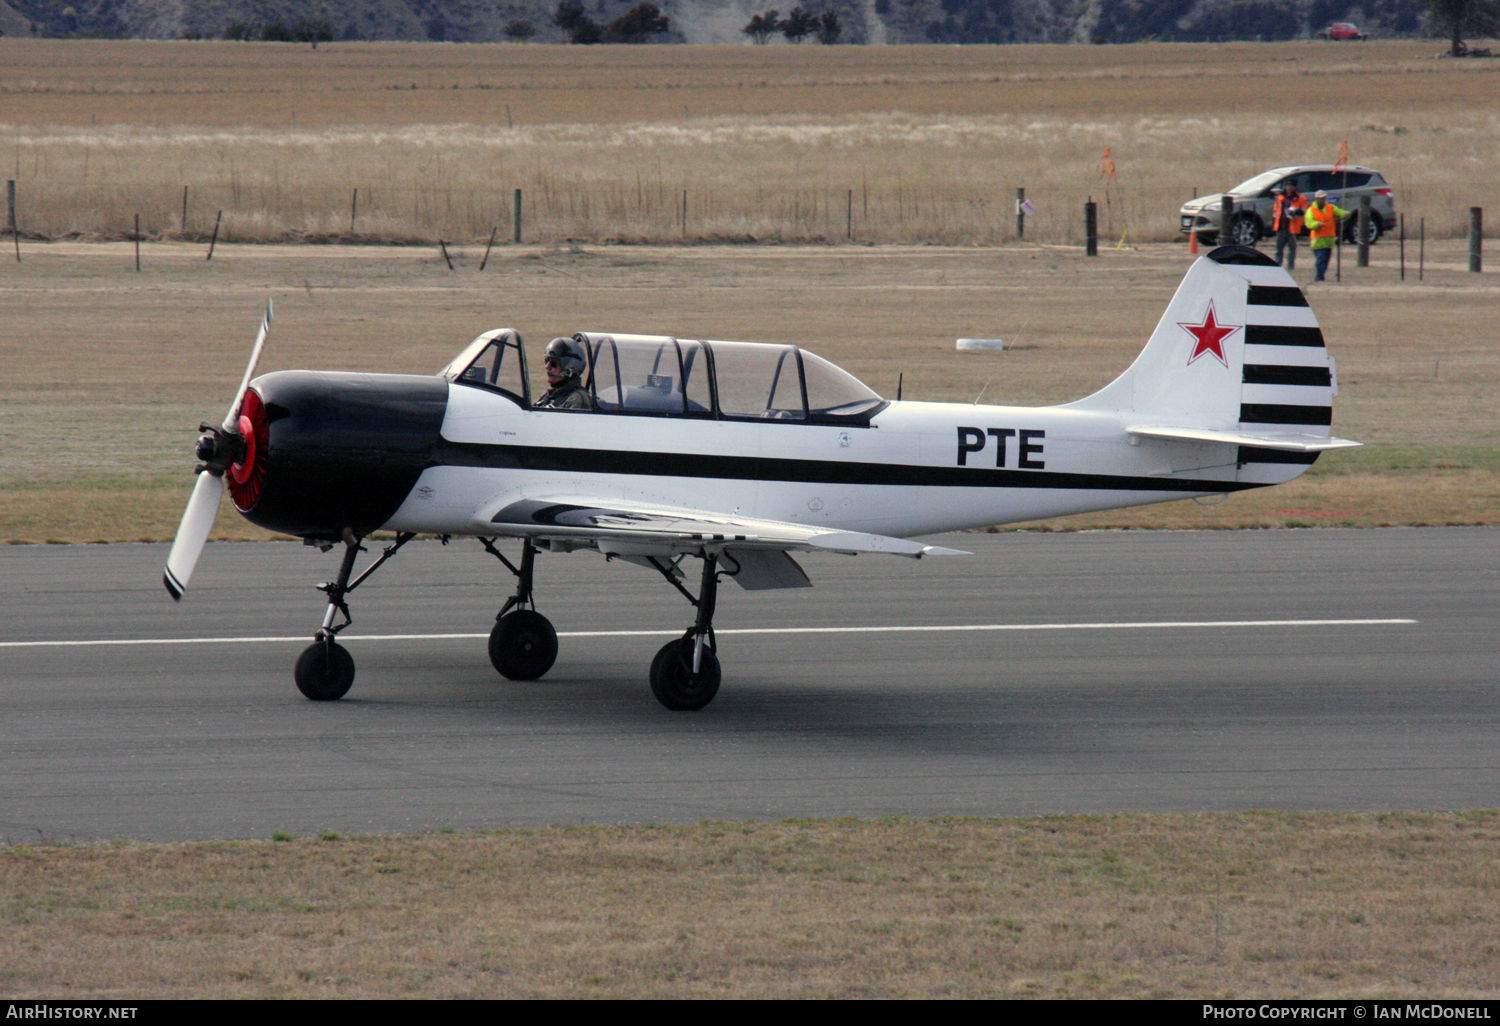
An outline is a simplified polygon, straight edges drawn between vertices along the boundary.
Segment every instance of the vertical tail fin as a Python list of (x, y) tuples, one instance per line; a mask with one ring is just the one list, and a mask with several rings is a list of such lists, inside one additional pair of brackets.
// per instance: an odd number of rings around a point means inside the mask
[(1335, 365), (1312, 310), (1292, 277), (1262, 253), (1247, 247), (1223, 245), (1192, 264), (1148, 342), (1131, 366), (1109, 386), (1064, 408), (1121, 414), (1131, 436), (1195, 442), (1218, 442), (1237, 445), (1242, 480), (1287, 480), (1305, 470), (1321, 451), (1359, 444), (1331, 437), (1332, 400), (1337, 391)]

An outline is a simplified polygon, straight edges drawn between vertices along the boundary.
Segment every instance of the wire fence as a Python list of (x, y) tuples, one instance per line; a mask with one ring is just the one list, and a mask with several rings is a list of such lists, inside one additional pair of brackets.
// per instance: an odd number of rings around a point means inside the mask
[[(990, 245), (1015, 238), (1015, 191), (997, 187), (990, 195), (960, 195), (950, 188), (827, 184), (820, 186), (753, 185), (738, 187), (652, 183), (572, 182), (545, 177), (521, 190), (520, 240), (534, 244), (565, 241), (653, 243), (849, 241), (875, 243)], [(515, 189), (378, 185), (297, 187), (285, 184), (74, 184), (20, 181), (17, 226), (24, 237), (43, 239), (129, 239), (138, 215), (145, 238), (208, 239), (222, 213), (218, 237), (223, 242), (326, 241), (352, 240), (426, 244), (445, 240), (515, 239)], [(1078, 245), (1083, 239), (1082, 196), (1064, 205), (1033, 197), (1037, 212), (1027, 219), (1027, 239)], [(1168, 218), (1157, 217), (1166, 224), (1143, 241), (1164, 241), (1177, 237)], [(1116, 207), (1104, 233), (1117, 232)]]

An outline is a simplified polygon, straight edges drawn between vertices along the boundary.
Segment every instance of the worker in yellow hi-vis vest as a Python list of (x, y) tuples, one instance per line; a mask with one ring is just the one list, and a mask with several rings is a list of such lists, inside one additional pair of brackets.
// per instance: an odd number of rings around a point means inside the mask
[(1324, 281), (1331, 254), (1336, 242), (1339, 223), (1349, 216), (1348, 212), (1328, 202), (1326, 191), (1319, 190), (1315, 194), (1313, 203), (1308, 207), (1304, 222), (1309, 230), (1310, 240), (1309, 247), (1313, 252), (1315, 263), (1315, 281), (1320, 282)]

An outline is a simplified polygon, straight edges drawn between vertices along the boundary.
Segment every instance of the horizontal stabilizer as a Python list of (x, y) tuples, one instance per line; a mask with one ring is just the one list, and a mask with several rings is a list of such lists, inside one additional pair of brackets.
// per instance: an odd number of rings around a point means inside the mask
[(1170, 440), (1201, 442), (1216, 442), (1295, 452), (1319, 452), (1360, 446), (1362, 443), (1334, 437), (1309, 434), (1281, 433), (1262, 433), (1258, 434), (1184, 427), (1126, 427), (1127, 435)]

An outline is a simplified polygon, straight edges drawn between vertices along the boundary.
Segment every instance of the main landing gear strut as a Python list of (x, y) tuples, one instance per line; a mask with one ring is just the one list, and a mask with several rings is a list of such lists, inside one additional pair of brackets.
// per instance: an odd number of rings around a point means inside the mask
[(721, 673), (712, 623), (719, 579), (718, 554), (704, 551), (701, 555), (703, 562), (699, 596), (695, 598), (673, 575), (673, 568), (654, 558), (649, 559), (653, 566), (697, 608), (696, 622), (681, 637), (668, 643), (659, 650), (651, 665), (650, 682), (653, 693), (661, 704), (674, 711), (692, 711), (704, 708), (713, 700), (720, 685)]
[[(696, 597), (678, 581), (677, 563), (651, 558), (649, 563), (698, 610), (695, 622), (681, 637), (668, 643), (655, 655), (649, 675), (653, 694), (666, 707), (678, 712), (702, 709), (716, 696), (721, 677), (712, 622), (720, 576), (719, 553), (700, 552), (703, 564), (699, 593)], [(519, 566), (497, 550), (492, 539), (480, 539), (481, 544), (517, 577), (517, 589), (500, 610), (487, 645), (491, 661), (500, 674), (510, 680), (537, 680), (550, 671), (558, 652), (557, 634), (551, 623), (534, 609), (533, 574), (537, 548), (530, 539), (524, 541)]]
[[(346, 528), (342, 537), (346, 547), (336, 581), (319, 584), (318, 589), (327, 593), (329, 600), (321, 628), (316, 632), (314, 642), (299, 656), (294, 669), (294, 678), (298, 688), (307, 698), (316, 701), (330, 701), (342, 698), (352, 686), (355, 670), (353, 659), (335, 640), (337, 634), (353, 622), (345, 597), (413, 537), (413, 533), (398, 533), (394, 544), (384, 548), (380, 557), (351, 582), (350, 578), (358, 552), (366, 551), (357, 536)], [(342, 623), (334, 623), (336, 615), (342, 615)]]
[(536, 547), (530, 539), (525, 538), (519, 567), (512, 563), (494, 545), (492, 539), (480, 538), (481, 544), (517, 577), (517, 591), (506, 602), (498, 614), (488, 642), (489, 657), (496, 670), (509, 680), (537, 680), (553, 667), (558, 651), (557, 634), (549, 620), (535, 610), (533, 595), (533, 575)]

